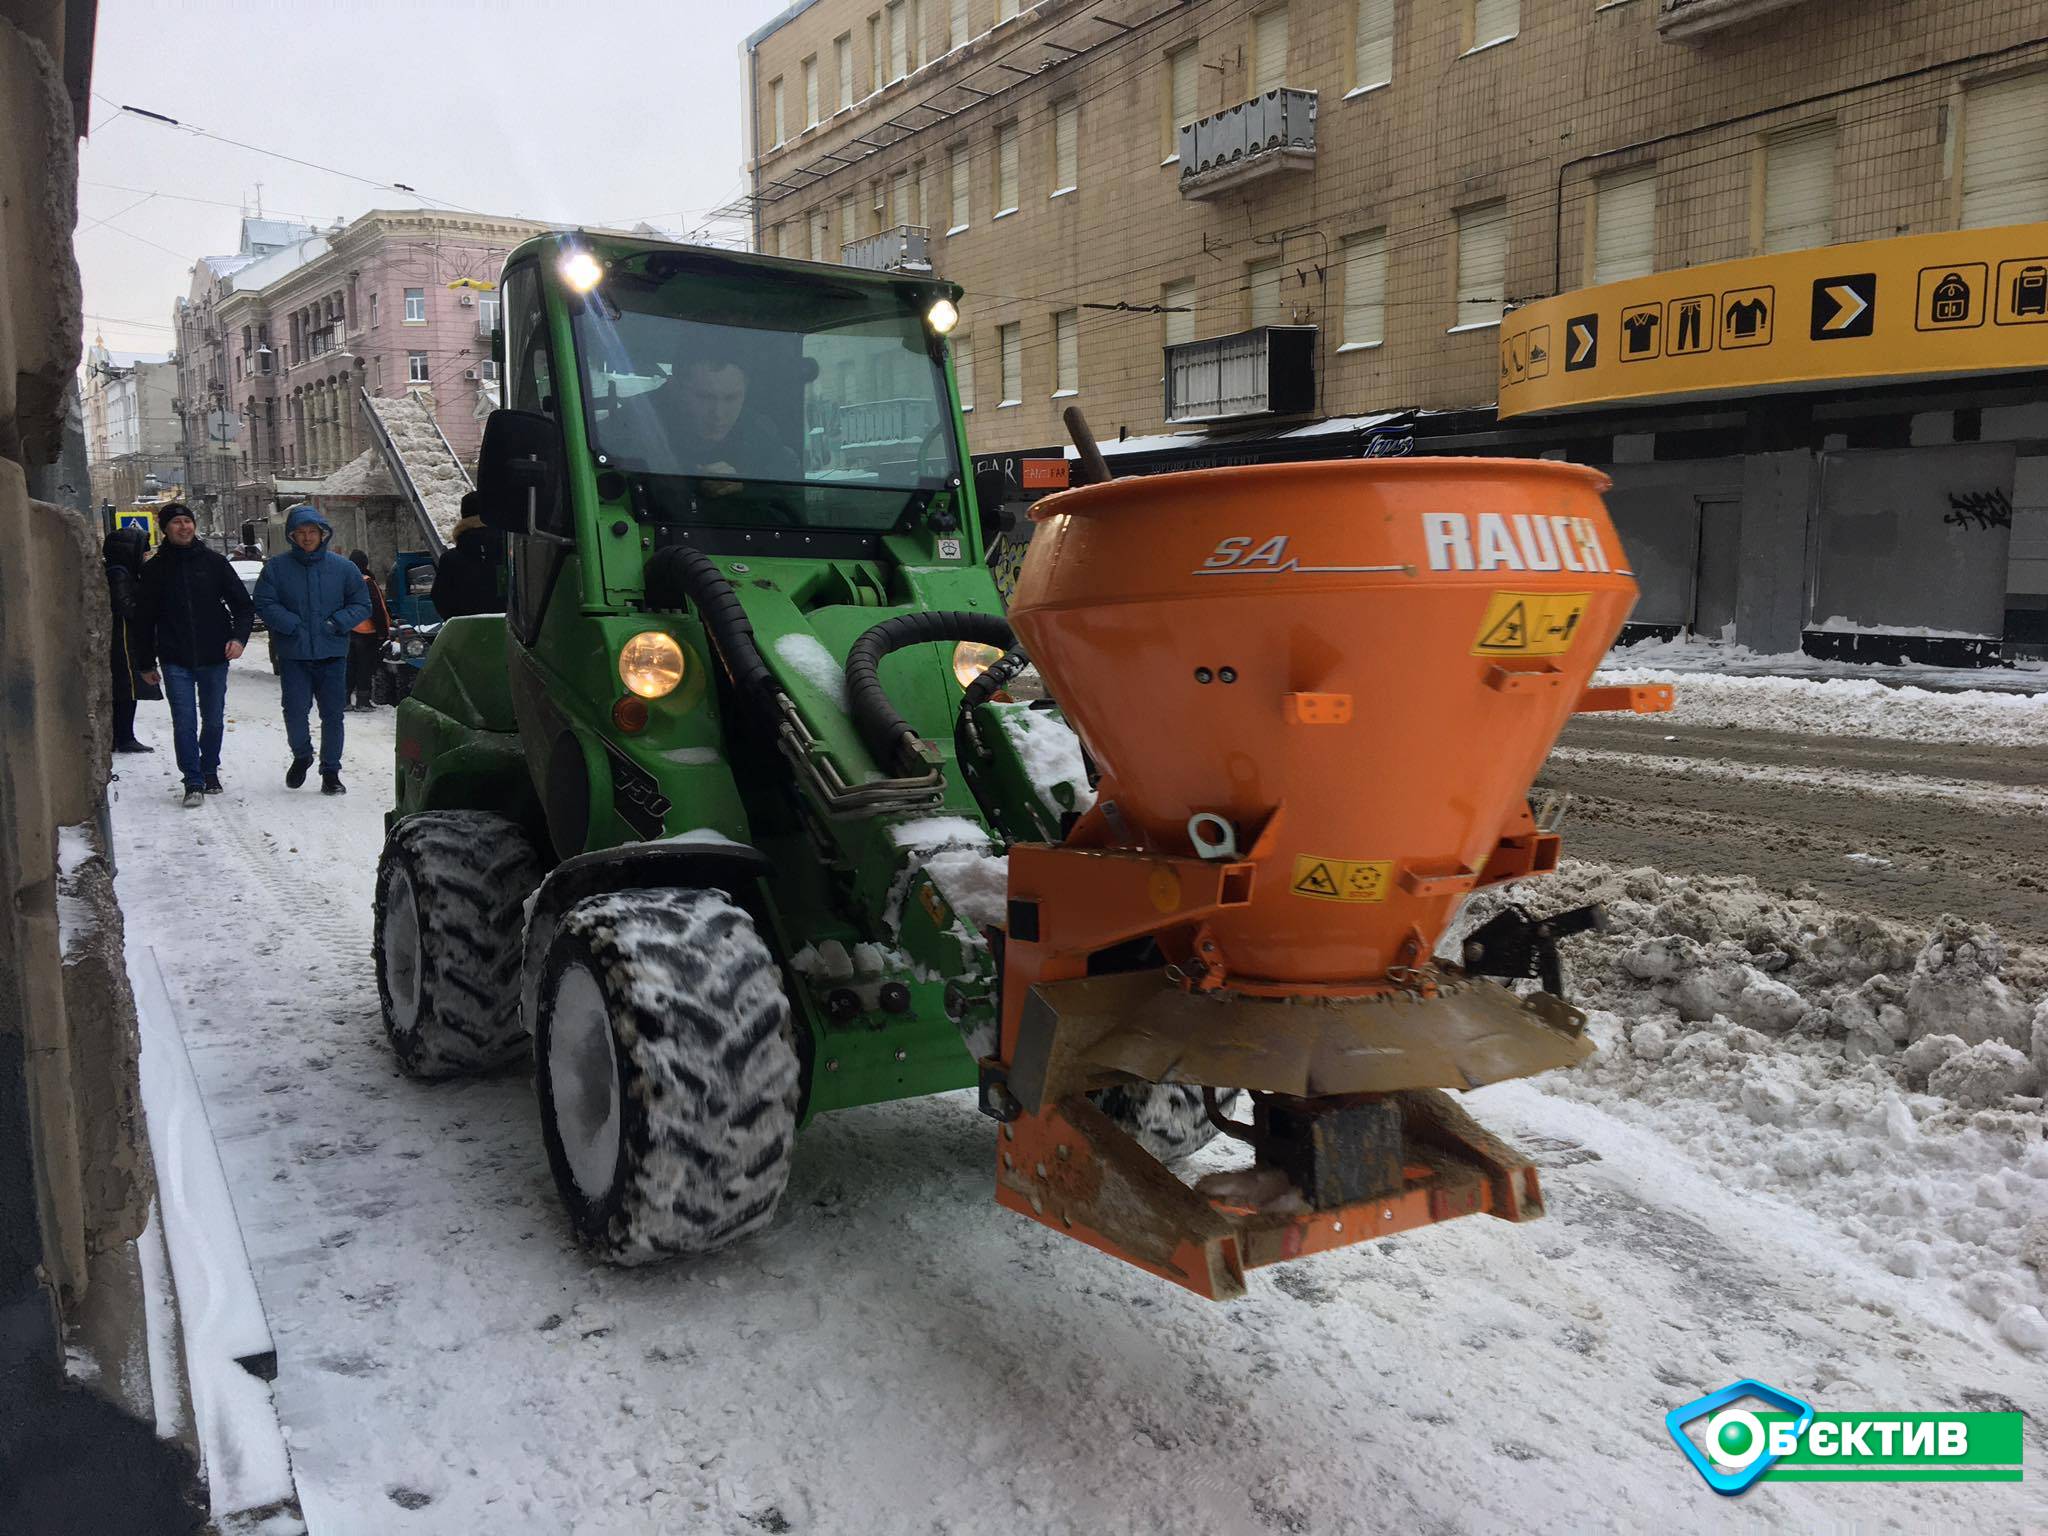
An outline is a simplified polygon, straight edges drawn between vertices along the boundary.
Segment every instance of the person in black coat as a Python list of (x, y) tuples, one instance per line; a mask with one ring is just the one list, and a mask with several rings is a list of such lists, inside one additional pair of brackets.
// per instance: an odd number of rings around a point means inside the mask
[(477, 514), (478, 493), (471, 491), (462, 500), (462, 517), (454, 529), (454, 544), (438, 561), (429, 600), (441, 621), (472, 614), (497, 614), (505, 611), (502, 583), (505, 561), (505, 535), (486, 526)]
[(202, 804), (202, 795), (223, 792), (218, 775), (228, 664), (242, 654), (255, 620), (250, 592), (225, 556), (198, 541), (193, 513), (175, 502), (158, 514), (166, 542), (141, 570), (134, 630), (144, 650), (139, 671), (150, 683), (162, 681), (172, 716), (177, 757), (189, 808)]
[(133, 630), (139, 595), (139, 578), (147, 551), (147, 538), (142, 529), (128, 525), (106, 536), (103, 547), (112, 621), (109, 633), (113, 718), (113, 750), (118, 753), (144, 753), (154, 750), (135, 736), (138, 662), (147, 652)]

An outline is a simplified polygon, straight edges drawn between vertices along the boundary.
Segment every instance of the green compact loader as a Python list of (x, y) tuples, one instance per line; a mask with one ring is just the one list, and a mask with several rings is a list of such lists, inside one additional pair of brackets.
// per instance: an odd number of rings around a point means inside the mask
[[(834, 1109), (971, 1087), (996, 1038), (1006, 850), (1013, 839), (1052, 843), (1093, 800), (1085, 755), (1054, 707), (1005, 693), (1022, 669), (984, 555), (983, 506), (969, 481), (948, 345), (960, 290), (936, 279), (580, 233), (539, 237), (511, 253), (501, 283), (503, 408), (488, 418), (477, 474), (483, 519), (510, 536), (508, 612), (449, 620), (398, 714), (395, 795), (376, 885), (375, 964), (386, 1029), (403, 1069), (422, 1079), (505, 1068), (532, 1052), (545, 1148), (578, 1239), (621, 1263), (714, 1249), (772, 1219), (801, 1123)], [(1097, 1103), (1157, 1157), (1183, 1155), (1214, 1134), (1197, 1089), (1143, 1085), (1103, 1090)]]

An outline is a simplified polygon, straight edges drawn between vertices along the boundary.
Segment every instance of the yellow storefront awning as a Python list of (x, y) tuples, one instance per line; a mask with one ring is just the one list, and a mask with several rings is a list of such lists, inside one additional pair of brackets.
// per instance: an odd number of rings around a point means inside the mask
[(1733, 396), (1805, 386), (1888, 383), (1954, 375), (2048, 368), (2048, 225), (2039, 223), (1838, 245), (1669, 271), (1569, 293), (1510, 311), (1501, 324), (1498, 411), (1500, 418), (1605, 405)]

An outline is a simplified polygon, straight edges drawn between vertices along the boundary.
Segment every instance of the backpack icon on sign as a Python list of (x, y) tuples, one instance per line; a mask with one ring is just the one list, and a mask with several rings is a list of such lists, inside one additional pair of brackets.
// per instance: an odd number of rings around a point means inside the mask
[(1930, 319), (1937, 323), (1957, 323), (1969, 320), (1972, 301), (1971, 289), (1959, 273), (1951, 272), (1938, 283), (1933, 292), (1930, 308)]

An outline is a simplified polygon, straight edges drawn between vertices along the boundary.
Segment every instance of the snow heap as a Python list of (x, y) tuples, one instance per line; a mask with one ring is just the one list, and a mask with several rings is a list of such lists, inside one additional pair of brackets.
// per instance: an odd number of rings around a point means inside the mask
[(792, 631), (777, 637), (773, 644), (778, 659), (827, 699), (835, 703), (842, 714), (849, 711), (849, 699), (844, 667), (814, 635), (803, 631)]
[(460, 500), (472, 487), (467, 473), (451, 451), (434, 418), (431, 397), (422, 391), (410, 391), (395, 397), (365, 396), (366, 404), (382, 424), (443, 544), (452, 542), (453, 531), (461, 515)]
[(1596, 684), (1676, 684), (1675, 708), (1663, 719), (1688, 727), (1748, 729), (1942, 743), (2005, 746), (2048, 746), (2048, 695), (1971, 690), (1935, 692), (1912, 686), (1895, 687), (1867, 679), (1716, 675), (1636, 665), (1608, 665), (1595, 674)]
[(2020, 976), (1995, 932), (1951, 916), (1929, 933), (1767, 892), (1748, 879), (1690, 878), (1569, 862), (1557, 877), (1474, 896), (1447, 938), (1444, 954), (1512, 898), (1543, 914), (1594, 900), (1606, 907), (1610, 928), (1567, 945), (1568, 985), (1601, 1051), (1581, 1069), (1542, 1078), (1545, 1091), (1585, 1102), (1684, 1145), (1737, 1189), (1806, 1207), (1840, 1227), (1882, 1271), (1945, 1289), (2015, 1349), (2048, 1353), (2048, 1114), (2048, 985), (2036, 970)]

